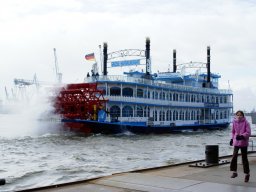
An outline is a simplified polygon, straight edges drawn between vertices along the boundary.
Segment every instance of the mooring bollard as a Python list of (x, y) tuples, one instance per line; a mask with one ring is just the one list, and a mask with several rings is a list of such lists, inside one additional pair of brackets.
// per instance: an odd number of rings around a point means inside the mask
[(5, 179), (0, 179), (0, 185), (5, 185), (6, 182)]
[(205, 160), (207, 164), (218, 164), (219, 162), (219, 154), (218, 145), (206, 145), (205, 150)]

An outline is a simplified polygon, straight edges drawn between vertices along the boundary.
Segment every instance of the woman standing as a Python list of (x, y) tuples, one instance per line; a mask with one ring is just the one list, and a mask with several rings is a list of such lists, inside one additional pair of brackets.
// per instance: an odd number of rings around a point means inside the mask
[(243, 168), (245, 175), (245, 177), (244, 182), (248, 182), (250, 177), (250, 172), (248, 159), (247, 155), (247, 151), (249, 142), (249, 138), (251, 134), (250, 124), (249, 123), (246, 119), (244, 115), (243, 111), (236, 111), (236, 116), (233, 121), (232, 126), (232, 140), (231, 138), (230, 143), (231, 147), (233, 145), (234, 147), (232, 159), (230, 165), (230, 171), (234, 171), (230, 178), (234, 178), (238, 176), (237, 171), (237, 160), (239, 148), (241, 150), (242, 158)]

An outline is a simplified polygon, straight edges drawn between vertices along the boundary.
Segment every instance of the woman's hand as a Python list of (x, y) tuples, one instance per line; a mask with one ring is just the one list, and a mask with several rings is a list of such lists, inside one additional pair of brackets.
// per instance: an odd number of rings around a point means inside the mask
[(230, 139), (230, 143), (229, 143), (231, 147), (233, 144), (233, 139)]
[(236, 138), (236, 140), (245, 140), (245, 137), (242, 135), (237, 135)]

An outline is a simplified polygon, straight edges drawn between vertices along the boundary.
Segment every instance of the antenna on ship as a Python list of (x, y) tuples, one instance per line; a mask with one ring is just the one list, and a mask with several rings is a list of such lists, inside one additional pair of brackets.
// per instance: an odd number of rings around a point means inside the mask
[(62, 73), (59, 72), (58, 61), (57, 59), (56, 48), (53, 48), (55, 61), (55, 71), (56, 75), (57, 83), (61, 83), (62, 81)]

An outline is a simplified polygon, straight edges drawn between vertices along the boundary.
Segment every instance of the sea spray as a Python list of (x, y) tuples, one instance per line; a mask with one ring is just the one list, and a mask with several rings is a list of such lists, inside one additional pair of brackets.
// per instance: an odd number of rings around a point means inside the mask
[(54, 111), (51, 100), (50, 95), (51, 95), (49, 91), (55, 89), (46, 87), (42, 87), (36, 90), (29, 98), (18, 99), (8, 103), (8, 113), (2, 114), (0, 116), (1, 124), (0, 133), (0, 137), (16, 137), (33, 136), (37, 136), (49, 133), (57, 133), (60, 129), (61, 124), (59, 123), (60, 117), (52, 112)]

